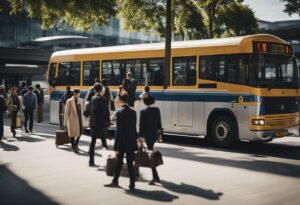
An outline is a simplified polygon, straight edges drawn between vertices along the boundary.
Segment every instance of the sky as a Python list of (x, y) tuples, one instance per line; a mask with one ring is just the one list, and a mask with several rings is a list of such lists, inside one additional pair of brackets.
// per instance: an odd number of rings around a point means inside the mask
[(287, 14), (283, 12), (285, 4), (279, 0), (244, 0), (244, 4), (248, 4), (252, 9), (255, 13), (256, 17), (262, 20), (273, 22), (274, 21), (293, 20), (297, 19), (298, 20), (300, 19), (299, 15), (294, 15), (290, 16)]

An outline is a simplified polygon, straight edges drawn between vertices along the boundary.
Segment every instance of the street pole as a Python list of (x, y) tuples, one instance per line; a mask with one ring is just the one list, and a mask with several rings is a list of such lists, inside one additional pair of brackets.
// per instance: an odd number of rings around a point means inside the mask
[(171, 0), (167, 0), (166, 13), (166, 26), (165, 45), (165, 51), (164, 76), (164, 89), (165, 89), (169, 86), (170, 82), (170, 69), (171, 51)]

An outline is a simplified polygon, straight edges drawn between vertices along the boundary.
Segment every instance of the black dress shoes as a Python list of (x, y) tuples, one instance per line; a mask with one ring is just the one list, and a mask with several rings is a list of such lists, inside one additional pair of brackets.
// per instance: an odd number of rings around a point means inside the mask
[(93, 162), (89, 162), (89, 166), (91, 167), (95, 167), (97, 165)]
[(118, 188), (119, 187), (118, 183), (115, 183), (113, 182), (109, 184), (105, 184), (104, 187)]

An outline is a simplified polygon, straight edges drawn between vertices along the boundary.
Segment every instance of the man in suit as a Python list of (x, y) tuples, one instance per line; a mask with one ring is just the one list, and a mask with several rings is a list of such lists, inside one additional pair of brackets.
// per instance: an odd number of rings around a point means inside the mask
[(136, 88), (136, 82), (131, 72), (128, 72), (126, 75), (126, 79), (124, 79), (123, 83), (123, 87), (126, 92), (127, 92), (129, 97), (128, 101), (128, 105), (131, 107), (134, 107), (135, 98)]
[(119, 102), (121, 106), (121, 109), (117, 111), (116, 116), (116, 133), (114, 149), (117, 151), (117, 159), (118, 159), (112, 183), (103, 186), (110, 187), (118, 187), (118, 181), (122, 167), (123, 163), (124, 154), (126, 153), (126, 157), (128, 172), (129, 172), (130, 182), (129, 188), (131, 191), (135, 190), (135, 177), (133, 165), (134, 156), (134, 152), (138, 149), (137, 144), (136, 117), (136, 112), (129, 107), (127, 103), (128, 101), (128, 95), (126, 91), (122, 91), (119, 96)]
[(3, 121), (3, 115), (7, 107), (6, 105), (6, 101), (4, 97), (4, 90), (5, 92), (4, 88), (0, 87), (0, 141), (2, 140), (4, 132)]
[(107, 128), (110, 124), (110, 117), (108, 108), (107, 103), (105, 97), (102, 96), (102, 92), (103, 86), (99, 83), (94, 86), (94, 89), (96, 93), (96, 95), (92, 97), (90, 109), (91, 109), (90, 114), (90, 123), (92, 134), (92, 139), (90, 144), (89, 153), (90, 158), (89, 161), (89, 166), (95, 166), (94, 157), (95, 146), (97, 138), (97, 137), (101, 137), (102, 146), (108, 149), (107, 143), (106, 140), (105, 132)]
[[(30, 130), (31, 134), (33, 131), (33, 113), (36, 108), (37, 104), (37, 98), (35, 94), (33, 92), (33, 88), (32, 86), (28, 86), (28, 92), (24, 95), (22, 104), (23, 102), (25, 121), (25, 132), (28, 133), (29, 133)], [(28, 131), (27, 127), (28, 117), (29, 119), (29, 131)]]
[[(155, 102), (154, 98), (151, 94), (147, 93), (143, 95), (143, 101), (144, 103), (147, 107), (140, 112), (140, 119), (139, 134), (141, 138), (139, 141), (143, 147), (143, 142), (142, 138), (144, 138), (146, 142), (147, 147), (149, 150), (153, 150), (154, 145), (157, 140), (159, 135), (160, 135), (162, 127), (161, 121), (161, 117), (159, 108), (155, 107), (151, 107)], [(154, 185), (157, 181), (159, 184), (160, 180), (155, 166), (153, 166), (152, 168), (151, 166), (153, 178), (150, 182), (149, 185)]]
[(17, 123), (17, 115), (20, 109), (20, 102), (19, 98), (17, 94), (17, 89), (16, 87), (12, 87), (11, 90), (11, 94), (8, 98), (8, 110), (11, 116), (11, 132), (13, 133), (13, 137), (16, 137), (16, 131), (15, 131)]
[(37, 122), (39, 123), (43, 121), (43, 109), (44, 95), (43, 91), (40, 86), (40, 84), (36, 84), (35, 88), (37, 88), (33, 91), (34, 93), (37, 97)]

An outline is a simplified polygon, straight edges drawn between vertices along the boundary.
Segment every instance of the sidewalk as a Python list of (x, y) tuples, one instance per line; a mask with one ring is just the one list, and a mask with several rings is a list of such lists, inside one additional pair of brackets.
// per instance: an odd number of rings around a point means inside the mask
[[(16, 139), (12, 138), (8, 127), (5, 127), (5, 136), (9, 137), (0, 143), (0, 195), (1, 205), (27, 204), (31, 205), (38, 204), (57, 204), (76, 205), (83, 204), (87, 205), (100, 204), (159, 204), (169, 202), (173, 204), (244, 204), (275, 204), (300, 204), (299, 196), (300, 192), (300, 172), (299, 161), (290, 159), (283, 163), (284, 159), (271, 157), (252, 159), (250, 154), (244, 154), (211, 149), (187, 146), (166, 144), (156, 144), (164, 157), (164, 165), (157, 168), (163, 183), (156, 186), (148, 186), (148, 182), (152, 177), (151, 170), (147, 168), (140, 168), (140, 179), (136, 184), (137, 192), (128, 192), (129, 179), (125, 177), (120, 177), (120, 188), (105, 188), (104, 184), (111, 182), (112, 178), (105, 175), (105, 167), (107, 156), (115, 152), (102, 150), (98, 140), (96, 151), (96, 163), (100, 167), (92, 168), (88, 167), (88, 147), (90, 139), (88, 136), (82, 136), (80, 144), (80, 154), (73, 153), (69, 145), (57, 148), (54, 144), (54, 134), (37, 133), (26, 135), (18, 131)], [(111, 150), (114, 140), (108, 140), (108, 144)]]

